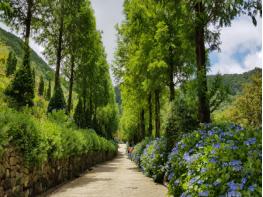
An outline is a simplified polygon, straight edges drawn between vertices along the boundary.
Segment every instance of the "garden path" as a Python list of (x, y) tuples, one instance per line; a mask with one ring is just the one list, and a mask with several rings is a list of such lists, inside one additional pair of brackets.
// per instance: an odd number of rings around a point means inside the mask
[(162, 185), (154, 183), (150, 178), (146, 177), (141, 173), (133, 162), (128, 159), (126, 153), (125, 155), (126, 147), (124, 144), (120, 144), (118, 156), (114, 159), (96, 166), (92, 170), (85, 173), (80, 177), (70, 182), (65, 184), (58, 188), (54, 191), (45, 196), (52, 197), (163, 197), (167, 196), (167, 189)]

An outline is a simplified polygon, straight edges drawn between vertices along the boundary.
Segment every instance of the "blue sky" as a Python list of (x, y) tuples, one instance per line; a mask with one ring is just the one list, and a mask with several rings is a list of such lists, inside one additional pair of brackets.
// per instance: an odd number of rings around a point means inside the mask
[[(221, 52), (214, 52), (209, 55), (211, 66), (209, 74), (215, 74), (219, 72), (222, 74), (238, 73), (242, 73), (252, 69), (255, 67), (262, 67), (262, 22), (261, 18), (258, 18), (258, 26), (253, 26), (251, 19), (246, 16), (242, 16), (233, 20), (231, 27), (226, 27), (221, 29)], [(103, 31), (102, 39), (106, 50), (108, 63), (112, 63), (114, 56), (114, 52), (116, 45), (116, 34), (115, 25), (121, 22), (124, 18), (122, 10), (122, 5), (124, 0), (91, 0), (91, 3), (94, 10), (97, 22), (97, 28)], [(41, 55), (43, 48), (31, 40), (31, 46), (35, 49), (37, 53)], [(0, 27), (3, 27), (8, 30), (7, 27), (0, 23)]]

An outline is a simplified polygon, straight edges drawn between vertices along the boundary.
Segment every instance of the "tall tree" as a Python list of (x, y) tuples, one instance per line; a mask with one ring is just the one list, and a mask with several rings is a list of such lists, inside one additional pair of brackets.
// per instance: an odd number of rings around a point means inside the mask
[(45, 87), (43, 76), (41, 75), (40, 77), (38, 90), (38, 94), (39, 96), (43, 96), (44, 94), (44, 85)]
[(207, 42), (210, 47), (210, 50), (217, 49), (219, 42), (219, 31), (212, 32), (208, 30), (210, 24), (214, 24), (218, 28), (231, 25), (231, 21), (237, 16), (241, 14), (247, 14), (252, 18), (252, 22), (256, 25), (256, 18), (257, 14), (262, 12), (262, 5), (260, 0), (247, 1), (243, 0), (239, 1), (232, 1), (228, 0), (218, 1), (212, 1), (206, 0), (204, 1), (195, 1), (194, 3), (190, 1), (188, 3), (188, 7), (193, 10), (189, 11), (194, 13), (195, 31), (196, 60), (197, 69), (198, 87), (199, 109), (199, 116), (200, 122), (210, 122), (210, 110), (207, 91), (207, 79), (206, 75), (207, 71), (206, 60), (206, 53), (205, 42)]
[[(10, 1), (4, 0), (2, 4), (7, 6), (1, 6), (0, 19), (13, 28), (17, 30), (22, 30), (24, 34), (24, 52), (23, 65), (16, 74), (14, 79), (6, 92), (10, 96), (14, 98), (20, 105), (26, 105), (33, 106), (34, 90), (33, 78), (30, 64), (30, 52), (29, 41), (31, 30), (32, 21), (35, 16), (36, 11), (38, 8), (38, 2), (31, 0), (19, 1), (21, 0), (14, 0)], [(8, 7), (11, 9), (6, 9)]]
[(46, 92), (46, 99), (49, 100), (50, 100), (51, 96), (51, 81), (49, 78), (48, 88)]
[(7, 77), (15, 73), (16, 69), (17, 61), (15, 54), (11, 51), (10, 50), (6, 65), (6, 75)]

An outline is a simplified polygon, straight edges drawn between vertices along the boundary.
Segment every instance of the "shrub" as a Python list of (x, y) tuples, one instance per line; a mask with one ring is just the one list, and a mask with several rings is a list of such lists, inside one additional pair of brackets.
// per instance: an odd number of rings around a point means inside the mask
[(146, 138), (143, 140), (134, 147), (134, 149), (131, 154), (131, 160), (135, 162), (139, 167), (140, 165), (140, 158), (146, 146), (150, 141), (150, 138)]
[(239, 126), (231, 124), (217, 126), (207, 125), (202, 129), (184, 135), (181, 141), (177, 142), (169, 156), (168, 161), (166, 166), (169, 183), (169, 192), (175, 196), (188, 196), (186, 195), (200, 196), (261, 196), (261, 163), (262, 159), (261, 152), (261, 132), (258, 130), (245, 129)]
[(167, 139), (162, 137), (163, 138), (157, 138), (146, 145), (146, 147), (143, 152), (143, 153), (140, 158), (140, 165), (145, 175), (151, 177), (157, 182), (162, 182), (165, 172), (165, 164), (167, 160), (166, 148), (167, 144)]
[(81, 130), (70, 127), (64, 126), (66, 124), (62, 124), (63, 118), (58, 112), (51, 118), (44, 117), (36, 118), (31, 115), (31, 111), (26, 109), (22, 112), (18, 112), (10, 109), (6, 109), (0, 112), (0, 153), (3, 153), (6, 146), (10, 145), (15, 147), (20, 152), (24, 159), (26, 164), (31, 165), (37, 165), (42, 163), (48, 159), (55, 159), (64, 158), (75, 155), (80, 155), (86, 153), (95, 151), (116, 152), (117, 148), (116, 144), (109, 141), (104, 138), (100, 137), (92, 130)]

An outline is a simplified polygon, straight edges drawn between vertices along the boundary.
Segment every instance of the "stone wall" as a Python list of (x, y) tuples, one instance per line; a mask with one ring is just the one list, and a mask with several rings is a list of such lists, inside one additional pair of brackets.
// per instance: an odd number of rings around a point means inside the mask
[(107, 152), (94, 152), (90, 153), (58, 160), (50, 160), (46, 162), (41, 165), (33, 167), (26, 167), (21, 156), (11, 147), (7, 147), (5, 152), (0, 159), (0, 197), (22, 197), (35, 196), (48, 190), (48, 189), (66, 181), (74, 178), (79, 176), (83, 172), (90, 167), (100, 162), (112, 159), (116, 154)]

